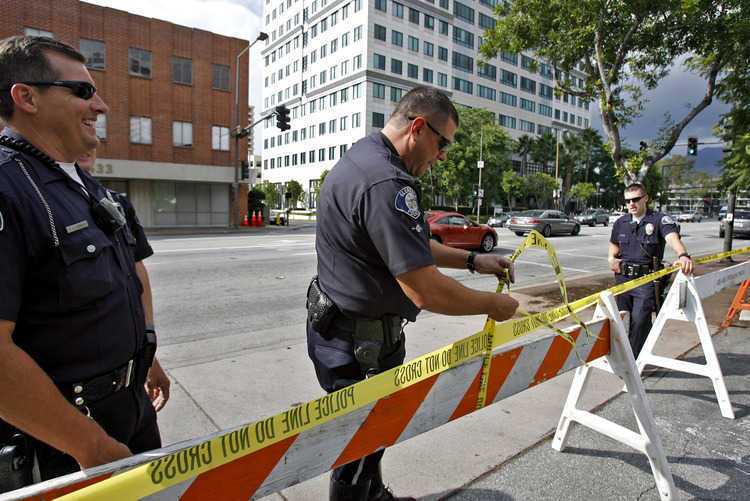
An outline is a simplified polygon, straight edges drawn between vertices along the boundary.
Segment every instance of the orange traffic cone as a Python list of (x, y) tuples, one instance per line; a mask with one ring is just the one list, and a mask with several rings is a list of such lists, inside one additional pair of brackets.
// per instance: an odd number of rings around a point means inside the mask
[(734, 318), (744, 310), (745, 311), (750, 310), (750, 304), (746, 302), (746, 295), (748, 287), (750, 284), (750, 280), (745, 280), (740, 286), (735, 296), (724, 320), (721, 325), (722, 328), (726, 328), (730, 326), (734, 320)]
[(245, 214), (244, 219), (241, 224), (241, 226), (249, 226), (247, 214)]
[(257, 224), (259, 227), (263, 227), (264, 225), (263, 214), (262, 210), (259, 210), (258, 213)]
[(258, 224), (255, 210), (253, 210), (252, 213), (251, 226), (254, 226), (252, 227), (258, 226)]

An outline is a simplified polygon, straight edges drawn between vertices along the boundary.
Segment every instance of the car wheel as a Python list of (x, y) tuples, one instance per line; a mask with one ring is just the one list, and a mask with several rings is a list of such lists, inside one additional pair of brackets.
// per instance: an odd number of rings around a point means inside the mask
[(495, 245), (495, 240), (492, 235), (488, 233), (482, 239), (480, 246), (481, 251), (486, 253), (490, 252), (494, 249)]
[(524, 234), (523, 232), (519, 231), (515, 231), (515, 234), (518, 236), (523, 236)]
[(572, 236), (575, 236), (579, 234), (580, 232), (580, 225), (575, 225), (572, 230), (571, 233)]
[(608, 227), (609, 221), (607, 220), (606, 219), (603, 223), (604, 228), (605, 227)]
[(545, 226), (542, 231), (542, 235), (545, 237), (549, 237), (551, 234), (552, 233), (551, 228), (549, 225), (545, 225)]
[(589, 223), (590, 228), (591, 227), (595, 227), (595, 225), (596, 223), (592, 221), (593, 222)]

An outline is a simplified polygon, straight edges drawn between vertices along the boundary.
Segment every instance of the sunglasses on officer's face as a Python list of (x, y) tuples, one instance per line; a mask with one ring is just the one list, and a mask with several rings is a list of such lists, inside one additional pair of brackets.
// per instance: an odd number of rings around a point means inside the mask
[[(80, 99), (87, 100), (91, 99), (97, 91), (96, 87), (90, 83), (85, 81), (25, 81), (23, 82), (16, 82), (18, 83), (33, 86), (53, 86), (64, 87), (70, 89), (72, 94)], [(10, 88), (3, 90), (10, 91)]]
[(625, 200), (625, 204), (634, 203), (634, 204), (639, 202), (645, 195), (644, 196), (640, 196), (631, 198), (626, 198)]
[(423, 118), (423, 119), (432, 132), (436, 134), (439, 138), (438, 150), (443, 151), (449, 147), (453, 142), (445, 137), (437, 130), (423, 117), (408, 117), (408, 120), (412, 121), (418, 118)]

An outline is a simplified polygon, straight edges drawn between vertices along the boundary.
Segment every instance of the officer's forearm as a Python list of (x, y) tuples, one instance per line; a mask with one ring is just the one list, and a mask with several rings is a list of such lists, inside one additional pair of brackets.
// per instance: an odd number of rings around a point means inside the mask
[(146, 326), (154, 326), (153, 305), (152, 294), (149, 276), (143, 261), (135, 262), (136, 273), (141, 282), (143, 288), (143, 292), (141, 296), (142, 305), (144, 313)]
[(669, 245), (672, 249), (678, 256), (684, 253), (687, 253), (687, 250), (680, 237), (676, 232), (672, 232), (665, 237), (665, 239)]
[(430, 240), (430, 247), (432, 255), (436, 265), (440, 267), (460, 269), (465, 269), (468, 251), (460, 249), (453, 248), (440, 243), (434, 240)]
[(465, 287), (459, 282), (439, 272), (435, 266), (428, 266), (398, 276), (397, 280), (403, 291), (418, 308), (446, 315), (463, 315), (486, 314), (492, 310), (496, 294), (478, 291)]
[(620, 252), (620, 250), (619, 246), (610, 242), (609, 244), (608, 251), (608, 261), (611, 261), (610, 262), (614, 259), (616, 259)]
[(84, 415), (67, 402), (50, 379), (30, 356), (13, 343), (11, 336), (14, 326), (12, 322), (0, 320), (0, 400), (0, 418), (19, 429), (57, 449), (73, 456), (76, 460), (93, 455), (102, 440), (111, 440), (97, 423)]

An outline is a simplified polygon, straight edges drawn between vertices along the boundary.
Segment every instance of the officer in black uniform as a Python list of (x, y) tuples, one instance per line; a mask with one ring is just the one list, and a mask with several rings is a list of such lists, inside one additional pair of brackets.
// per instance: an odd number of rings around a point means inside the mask
[[(622, 283), (661, 269), (665, 246), (667, 242), (678, 256), (678, 260), (673, 264), (679, 264), (685, 274), (692, 273), (693, 263), (680, 237), (676, 222), (668, 215), (647, 208), (648, 198), (644, 185), (634, 182), (625, 189), (625, 201), (629, 213), (619, 218), (613, 226), (609, 245), (608, 260), (615, 275), (616, 283)], [(616, 296), (619, 309), (630, 312), (630, 326), (629, 339), (635, 358), (640, 352), (652, 327), (652, 313), (657, 311), (660, 294), (655, 281)]]
[[(512, 271), (511, 261), (494, 254), (477, 255), (473, 252), (447, 247), (429, 239), (429, 229), (420, 206), (420, 195), (417, 179), (436, 162), (444, 159), (458, 124), (458, 115), (448, 97), (434, 88), (416, 87), (403, 97), (383, 129), (357, 142), (328, 174), (321, 189), (316, 236), (318, 278), (313, 280), (308, 291), (307, 351), (313, 362), (319, 382), (326, 391), (331, 392), (403, 363), (405, 353), (403, 324), (414, 321), (421, 309), (449, 315), (487, 314), (500, 321), (511, 317), (519, 304), (509, 295), (475, 291), (440, 273), (436, 266), (467, 268), (472, 272), (499, 274)], [(331, 477), (330, 500), (396, 500), (385, 487), (380, 472), (382, 450), (362, 459), (335, 469)]]
[[(123, 211), (108, 191), (83, 170), (76, 169), (81, 185), (65, 172), (79, 156), (98, 144), (94, 125), (98, 114), (108, 111), (84, 65), (84, 56), (65, 44), (44, 37), (13, 37), (0, 41), (0, 117), (9, 125), (0, 134), (0, 255), (4, 261), (0, 281), (0, 477), (1, 491), (123, 458), (135, 453), (161, 447), (155, 412), (143, 387), (154, 356), (156, 338), (146, 332), (145, 317), (141, 301), (142, 285), (137, 276)], [(27, 468), (35, 459), (39, 469)]]

